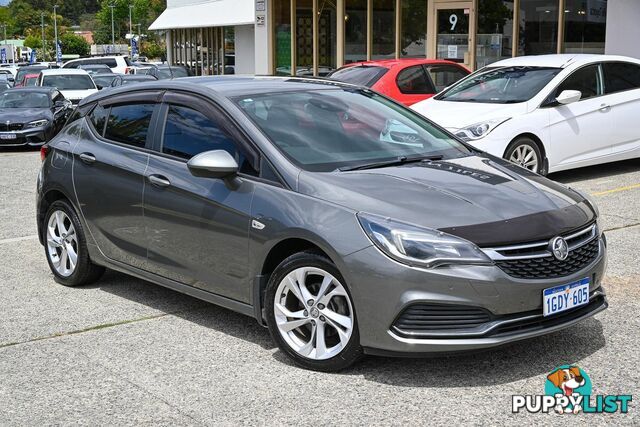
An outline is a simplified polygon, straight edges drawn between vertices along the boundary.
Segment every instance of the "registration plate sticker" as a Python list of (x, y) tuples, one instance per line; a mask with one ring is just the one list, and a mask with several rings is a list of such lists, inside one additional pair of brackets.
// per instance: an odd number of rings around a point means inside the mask
[(578, 281), (567, 284), (545, 289), (543, 292), (543, 316), (549, 316), (583, 305), (588, 304), (589, 300), (589, 290), (590, 278), (585, 278)]
[(13, 140), (17, 138), (16, 134), (14, 133), (2, 133), (4, 134), (0, 134), (0, 139), (5, 140)]

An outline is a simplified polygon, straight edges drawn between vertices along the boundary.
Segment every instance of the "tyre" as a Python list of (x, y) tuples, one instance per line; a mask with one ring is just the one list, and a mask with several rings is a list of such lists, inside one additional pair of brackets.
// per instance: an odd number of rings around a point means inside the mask
[(546, 175), (545, 160), (539, 145), (532, 139), (528, 137), (519, 137), (512, 142), (507, 149), (504, 155), (504, 158), (524, 168), (541, 175)]
[(104, 267), (93, 264), (90, 259), (83, 227), (73, 207), (67, 201), (59, 200), (52, 203), (46, 214), (43, 228), (45, 253), (50, 268), (57, 282), (66, 286), (78, 286), (87, 284), (97, 281), (105, 271)]
[(324, 256), (311, 252), (303, 252), (288, 257), (273, 272), (268, 283), (265, 298), (265, 305), (269, 330), (280, 349), (298, 365), (307, 369), (328, 372), (334, 372), (349, 367), (362, 356), (363, 351), (360, 345), (358, 329), (352, 299), (342, 276), (334, 264)]

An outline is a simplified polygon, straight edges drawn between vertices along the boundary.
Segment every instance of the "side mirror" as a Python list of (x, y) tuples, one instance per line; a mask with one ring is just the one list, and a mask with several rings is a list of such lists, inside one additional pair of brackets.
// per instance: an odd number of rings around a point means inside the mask
[(239, 166), (235, 160), (227, 151), (221, 150), (213, 150), (198, 154), (189, 160), (187, 165), (192, 175), (197, 177), (214, 178), (225, 178), (235, 174), (238, 172)]
[(556, 99), (556, 101), (560, 104), (566, 105), (569, 104), (579, 101), (581, 98), (581, 92), (576, 90), (565, 90), (560, 93)]

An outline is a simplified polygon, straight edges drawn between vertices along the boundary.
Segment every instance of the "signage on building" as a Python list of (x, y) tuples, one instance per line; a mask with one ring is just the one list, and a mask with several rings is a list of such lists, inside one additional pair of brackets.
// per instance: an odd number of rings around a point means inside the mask
[(263, 15), (257, 15), (256, 18), (256, 26), (264, 26), (265, 24), (265, 16)]
[(256, 11), (264, 11), (266, 10), (265, 5), (265, 1), (263, 0), (257, 0), (256, 3)]
[(586, 16), (588, 22), (601, 23), (606, 23), (607, 0), (588, 0), (586, 3), (586, 8), (583, 12)]
[(0, 49), (0, 61), (3, 63), (7, 63), (7, 51), (4, 47)]

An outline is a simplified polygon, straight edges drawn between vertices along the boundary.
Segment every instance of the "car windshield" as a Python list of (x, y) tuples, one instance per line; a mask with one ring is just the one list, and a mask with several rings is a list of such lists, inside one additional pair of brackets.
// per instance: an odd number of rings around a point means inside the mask
[(0, 94), (0, 108), (50, 108), (49, 96), (44, 93), (17, 91), (7, 91)]
[(323, 90), (265, 94), (235, 98), (236, 103), (290, 160), (305, 170), (323, 172), (364, 166), (373, 163), (423, 158), (457, 158), (469, 155), (471, 150), (450, 137), (420, 116), (368, 90), (352, 89), (327, 89)]
[(462, 102), (493, 103), (503, 104), (525, 102), (532, 98), (554, 78), (561, 70), (560, 68), (536, 67), (495, 67), (482, 70), (462, 80), (450, 89), (434, 98), (438, 100)]
[(44, 77), (42, 86), (55, 87), (60, 90), (81, 90), (96, 89), (95, 85), (92, 79), (87, 75), (77, 74), (79, 75), (58, 75), (46, 76)]
[(188, 77), (188, 73), (185, 69), (178, 67), (165, 67), (161, 68), (158, 68), (158, 74), (160, 79), (166, 79), (184, 77)]
[(351, 66), (340, 69), (332, 73), (329, 78), (335, 80), (352, 84), (370, 87), (374, 85), (388, 70), (385, 68), (377, 66)]

